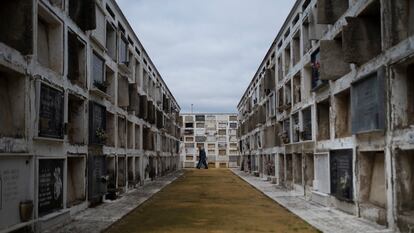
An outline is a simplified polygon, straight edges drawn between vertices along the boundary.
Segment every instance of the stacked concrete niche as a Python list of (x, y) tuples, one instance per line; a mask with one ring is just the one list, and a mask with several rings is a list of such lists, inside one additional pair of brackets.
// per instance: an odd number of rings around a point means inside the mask
[(376, 0), (369, 5), (362, 13), (355, 17), (346, 17), (347, 25), (343, 29), (343, 42), (344, 60), (349, 63), (353, 63), (360, 65), (370, 60), (381, 52), (382, 44), (382, 36), (381, 23), (377, 23), (381, 21), (381, 14), (380, 1)]
[[(241, 169), (276, 184), (279, 193), (287, 189), (286, 195), (297, 195), (304, 199), (366, 219), (396, 232), (409, 233), (414, 225), (413, 202), (413, 156), (414, 96), (412, 92), (414, 82), (410, 77), (414, 75), (413, 23), (413, 0), (375, 0), (371, 1), (355, 0), (351, 1), (335, 0), (297, 0), (286, 21), (262, 61), (238, 105), (240, 130), (239, 134), (241, 157)], [(269, 77), (264, 72), (269, 69), (275, 70), (274, 88), (268, 89)], [(262, 106), (267, 108), (263, 122), (259, 113)], [(273, 115), (272, 107), (276, 110)]]
[(317, 13), (318, 17), (318, 24), (333, 24), (347, 11), (349, 2), (348, 0), (318, 0), (318, 9)]
[[(25, 231), (44, 231), (56, 225), (70, 221), (71, 215), (109, 199), (114, 199), (152, 179), (156, 179), (180, 168), (178, 152), (180, 133), (179, 117), (180, 107), (144, 48), (114, 0), (93, 1), (62, 0), (16, 1), (5, 0), (0, 3), (0, 11), (7, 20), (0, 21), (0, 190), (7, 190), (11, 192), (0, 192), (0, 232)], [(30, 217), (20, 219), (20, 207), (23, 202), (34, 208)]]

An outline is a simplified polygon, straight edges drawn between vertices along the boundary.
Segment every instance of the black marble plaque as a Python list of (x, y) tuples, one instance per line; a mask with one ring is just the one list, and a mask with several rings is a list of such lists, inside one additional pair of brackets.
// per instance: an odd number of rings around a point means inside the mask
[(43, 83), (41, 86), (40, 100), (39, 121), (39, 136), (52, 138), (63, 139), (63, 126), (64, 104), (64, 95), (63, 91), (58, 90), (51, 87)]
[(43, 216), (63, 208), (63, 171), (64, 159), (43, 159), (39, 160), (39, 164), (38, 183), (39, 183), (38, 190), (38, 206), (39, 216)]

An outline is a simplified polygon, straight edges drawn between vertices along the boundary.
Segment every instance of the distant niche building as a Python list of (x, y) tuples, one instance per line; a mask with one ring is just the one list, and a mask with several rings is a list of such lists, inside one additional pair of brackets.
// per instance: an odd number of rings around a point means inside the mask
[(238, 147), (238, 140), (237, 136), (238, 124), (237, 114), (215, 114), (201, 113), (199, 114), (181, 114), (182, 139), (181, 152), (181, 163), (184, 168), (193, 168), (197, 165), (199, 158), (199, 152), (198, 148), (201, 146), (204, 147), (207, 155), (207, 161), (210, 168), (221, 168), (236, 167), (240, 164), (240, 159)]

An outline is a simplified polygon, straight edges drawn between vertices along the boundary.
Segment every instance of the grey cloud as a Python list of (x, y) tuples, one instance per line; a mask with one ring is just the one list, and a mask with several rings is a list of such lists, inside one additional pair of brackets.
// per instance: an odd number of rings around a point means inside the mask
[(118, 0), (118, 3), (126, 16), (175, 97), (181, 106), (183, 112), (189, 112), (191, 104), (194, 104), (194, 110), (200, 112), (235, 112), (237, 103), (247, 87), (258, 66), (282, 24), (293, 4), (294, 0), (150, 0)]

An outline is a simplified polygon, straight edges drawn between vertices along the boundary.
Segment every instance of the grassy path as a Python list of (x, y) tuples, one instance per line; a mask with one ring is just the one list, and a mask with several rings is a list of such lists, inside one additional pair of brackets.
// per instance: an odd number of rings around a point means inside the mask
[(136, 233), (141, 232), (145, 233), (156, 232), (186, 233), (205, 232), (217, 233), (232, 232), (238, 233), (249, 232), (319, 232), (305, 222), (271, 200), (234, 175), (231, 171), (224, 169), (210, 169), (208, 170), (189, 170), (180, 178), (157, 194), (127, 216), (108, 229), (107, 233)]

